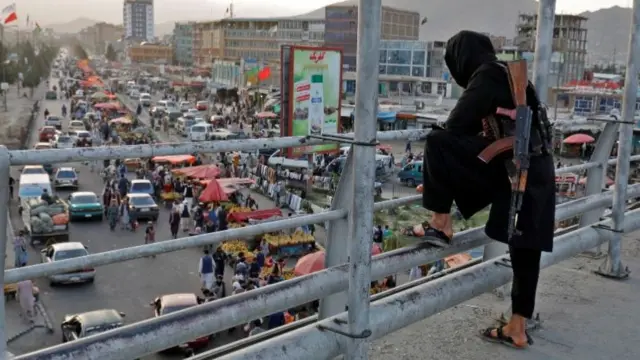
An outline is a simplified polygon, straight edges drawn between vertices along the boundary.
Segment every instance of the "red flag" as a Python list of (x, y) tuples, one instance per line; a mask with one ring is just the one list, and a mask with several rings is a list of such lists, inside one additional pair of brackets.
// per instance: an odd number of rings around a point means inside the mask
[(16, 11), (16, 7), (15, 3), (12, 4), (2, 9), (3, 23), (5, 25), (15, 21), (18, 19)]
[(258, 73), (258, 79), (261, 81), (267, 80), (270, 77), (271, 73), (269, 66), (265, 67)]

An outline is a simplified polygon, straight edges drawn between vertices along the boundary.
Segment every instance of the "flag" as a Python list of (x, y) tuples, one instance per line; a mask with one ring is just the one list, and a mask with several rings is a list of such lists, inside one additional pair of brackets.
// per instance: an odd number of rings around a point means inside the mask
[(427, 17), (424, 17), (421, 22), (421, 25), (425, 25), (428, 21)]
[(29, 27), (30, 19), (29, 15), (27, 15), (26, 20), (26, 26)]
[(38, 34), (41, 33), (42, 30), (40, 26), (36, 21), (35, 23), (35, 27), (33, 31), (34, 34)]
[(10, 5), (9, 5), (2, 9), (2, 23), (6, 25), (17, 20), (18, 19), (16, 11), (16, 4), (14, 3)]

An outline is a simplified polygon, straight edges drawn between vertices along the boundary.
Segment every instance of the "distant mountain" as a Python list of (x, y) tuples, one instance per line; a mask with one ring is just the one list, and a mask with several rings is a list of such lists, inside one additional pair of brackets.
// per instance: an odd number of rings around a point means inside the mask
[(623, 8), (615, 5), (614, 7), (603, 9), (593, 12), (585, 12), (581, 14), (588, 18), (586, 23), (588, 44), (588, 51), (591, 63), (607, 63), (615, 62), (619, 64), (626, 64), (628, 49), (632, 10), (629, 8)]
[(55, 32), (59, 34), (74, 34), (79, 32), (83, 29), (94, 25), (101, 21), (85, 18), (78, 18), (65, 23), (62, 23), (45, 25), (46, 28), (51, 28)]

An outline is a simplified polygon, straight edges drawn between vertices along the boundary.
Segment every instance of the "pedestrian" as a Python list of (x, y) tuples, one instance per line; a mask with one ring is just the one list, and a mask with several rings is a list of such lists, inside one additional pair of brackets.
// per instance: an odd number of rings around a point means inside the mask
[[(156, 231), (154, 227), (153, 221), (148, 221), (147, 226), (145, 230), (145, 244), (148, 244), (155, 243), (155, 239)], [(154, 255), (152, 255), (152, 259), (153, 258), (157, 257)]]
[(224, 276), (225, 262), (226, 261), (228, 257), (226, 253), (223, 250), (221, 246), (219, 246), (216, 250), (212, 256), (213, 259), (215, 264), (215, 272), (216, 276), (221, 278)]
[(120, 213), (119, 213), (121, 225), (121, 230), (129, 230), (131, 229), (130, 222), (131, 221), (129, 211), (128, 202), (128, 198), (124, 198), (120, 205)]
[(26, 240), (24, 236), (24, 230), (19, 230), (13, 240), (14, 262), (14, 267), (19, 268), (17, 267), (25, 266), (27, 263), (28, 256)]
[(182, 204), (181, 211), (181, 225), (183, 232), (187, 232), (189, 231), (191, 215), (190, 217), (190, 210), (188, 201), (185, 199)]
[(202, 256), (199, 262), (198, 271), (201, 281), (202, 289), (212, 290), (214, 282), (214, 275), (216, 266), (214, 261), (210, 254), (208, 249), (204, 249), (204, 256)]
[(190, 210), (193, 207), (194, 193), (193, 185), (191, 183), (187, 183), (184, 189), (183, 195), (184, 199), (187, 203)]
[(413, 234), (428, 236), (450, 242), (453, 235), (451, 208), (454, 202), (466, 220), (491, 204), (491, 212), (484, 231), (492, 239), (508, 244), (513, 273), (512, 316), (505, 326), (488, 328), (481, 333), (484, 339), (518, 348), (525, 348), (532, 344), (526, 330), (526, 320), (533, 316), (542, 251), (550, 252), (553, 248), (556, 203), (554, 166), (549, 135), (545, 132), (544, 110), (530, 82), (526, 88), (526, 101), (533, 114), (530, 137), (530, 163), (525, 193), (516, 226), (518, 232), (514, 235), (507, 233), (511, 199), (511, 187), (504, 161), (498, 160), (486, 163), (478, 159), (478, 154), (495, 141), (508, 135), (497, 133), (486, 119), (496, 119), (497, 107), (510, 110), (515, 107), (506, 66), (498, 61), (490, 39), (486, 36), (472, 31), (461, 31), (447, 42), (445, 61), (452, 77), (465, 90), (449, 116), (444, 129), (434, 129), (427, 135), (424, 160), (423, 206), (432, 212), (431, 218), (414, 228)]
[(171, 235), (173, 239), (177, 239), (178, 234), (180, 226), (181, 216), (180, 218), (180, 213), (178, 208), (174, 207), (171, 211), (169, 218), (169, 220)]
[(119, 208), (116, 199), (111, 199), (109, 204), (110, 204), (106, 212), (107, 218), (109, 222), (110, 230), (114, 231), (117, 224), (118, 219), (119, 215)]

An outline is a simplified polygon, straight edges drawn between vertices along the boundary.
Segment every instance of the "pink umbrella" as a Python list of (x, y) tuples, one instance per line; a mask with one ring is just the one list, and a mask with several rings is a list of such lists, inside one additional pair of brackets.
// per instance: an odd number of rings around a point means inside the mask
[(383, 251), (382, 247), (379, 244), (375, 243), (372, 246), (372, 250), (371, 255), (374, 256), (381, 254)]
[(578, 144), (591, 143), (595, 141), (596, 140), (592, 137), (586, 134), (574, 134), (564, 139), (563, 143), (566, 144)]

